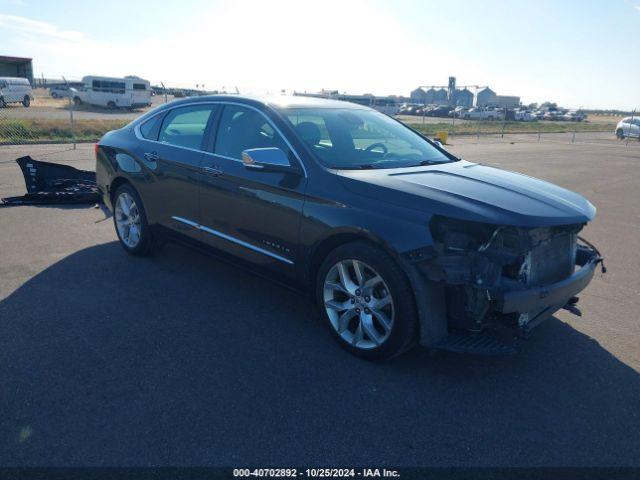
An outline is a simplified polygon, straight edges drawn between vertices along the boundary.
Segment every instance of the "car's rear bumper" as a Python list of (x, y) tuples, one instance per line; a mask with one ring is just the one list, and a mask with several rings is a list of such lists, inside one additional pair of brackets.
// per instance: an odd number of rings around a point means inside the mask
[(586, 287), (592, 279), (597, 265), (602, 259), (595, 250), (581, 245), (576, 253), (576, 264), (577, 268), (571, 276), (553, 284), (528, 288), (520, 290), (500, 291), (492, 294), (497, 304), (496, 310), (501, 313), (528, 312), (556, 306), (562, 306)]

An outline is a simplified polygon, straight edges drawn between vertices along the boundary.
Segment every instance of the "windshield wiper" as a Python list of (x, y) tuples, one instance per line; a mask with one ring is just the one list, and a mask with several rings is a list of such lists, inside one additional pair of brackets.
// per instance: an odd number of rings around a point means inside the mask
[(363, 164), (358, 166), (359, 169), (376, 169), (381, 168), (374, 164)]

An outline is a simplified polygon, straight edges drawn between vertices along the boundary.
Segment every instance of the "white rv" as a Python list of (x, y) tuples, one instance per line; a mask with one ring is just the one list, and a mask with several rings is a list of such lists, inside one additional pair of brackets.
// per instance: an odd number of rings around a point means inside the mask
[(7, 103), (21, 103), (25, 107), (29, 107), (30, 103), (33, 98), (32, 89), (30, 83), (26, 78), (12, 77), (0, 77), (0, 107), (4, 107)]
[(76, 105), (87, 104), (105, 107), (112, 109), (123, 107), (124, 108), (130, 108), (145, 107), (151, 105), (151, 91), (150, 82), (141, 78), (134, 76), (128, 76), (123, 78), (119, 78), (95, 76), (85, 76), (82, 80), (83, 86), (73, 94), (73, 100)]

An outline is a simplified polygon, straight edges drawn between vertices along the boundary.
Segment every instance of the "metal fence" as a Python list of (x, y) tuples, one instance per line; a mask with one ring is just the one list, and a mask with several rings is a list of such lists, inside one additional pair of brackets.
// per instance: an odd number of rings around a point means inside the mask
[(637, 109), (626, 115), (616, 114), (607, 115), (594, 113), (588, 114), (583, 121), (553, 121), (541, 120), (519, 121), (512, 119), (508, 120), (504, 112), (500, 112), (501, 118), (476, 120), (449, 116), (445, 117), (437, 117), (425, 115), (398, 115), (399, 119), (413, 128), (429, 136), (445, 136), (451, 139), (462, 138), (466, 141), (489, 142), (505, 141), (510, 142), (560, 142), (564, 143), (591, 142), (602, 144), (633, 146), (639, 143), (638, 133), (625, 134), (623, 138), (617, 137), (617, 124), (624, 118), (630, 117), (633, 122), (637, 122), (640, 128), (640, 114), (636, 114)]
[[(28, 102), (7, 103), (0, 108), (0, 149), (10, 146), (22, 145), (27, 154), (29, 145), (44, 144), (68, 144), (69, 148), (74, 148), (77, 143), (95, 142), (107, 131), (124, 125), (142, 114), (148, 108), (131, 110), (102, 108), (84, 104), (76, 106), (69, 96), (51, 89), (50, 86), (70, 84), (62, 78), (58, 81), (51, 81), (46, 85), (38, 85), (33, 90), (33, 99)], [(640, 143), (636, 140), (626, 137), (623, 142), (615, 139), (615, 126), (622, 117), (590, 115), (584, 122), (549, 122), (545, 121), (521, 122), (502, 120), (473, 120), (461, 118), (445, 118), (402, 115), (398, 118), (426, 135), (434, 136), (439, 132), (445, 132), (451, 141), (463, 137), (465, 141), (490, 142), (508, 141), (529, 142), (593, 142), (631, 146)], [(160, 94), (152, 97), (152, 106), (173, 100), (173, 96)]]
[[(10, 97), (0, 103), (0, 145), (24, 145), (48, 143), (54, 144), (61, 143), (75, 144), (85, 142), (93, 142), (100, 138), (106, 131), (120, 127), (142, 114), (147, 109), (110, 109), (85, 104), (75, 105), (69, 91), (37, 87), (32, 90), (32, 98), (27, 101), (23, 98)], [(152, 96), (152, 106), (165, 101), (165, 96)], [(57, 85), (65, 85), (62, 80)]]

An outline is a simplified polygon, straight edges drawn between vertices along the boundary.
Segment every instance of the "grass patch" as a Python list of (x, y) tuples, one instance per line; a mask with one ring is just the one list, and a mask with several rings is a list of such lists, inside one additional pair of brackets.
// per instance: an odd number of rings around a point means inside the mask
[(128, 120), (108, 119), (100, 119), (80, 120), (76, 121), (73, 128), (68, 120), (54, 119), (49, 120), (31, 119), (0, 119), (0, 144), (16, 144), (46, 142), (48, 141), (55, 142), (93, 142), (98, 140), (108, 131), (120, 128), (127, 124)]
[(479, 121), (475, 122), (471, 121), (467, 121), (454, 124), (453, 126), (451, 122), (431, 123), (420, 123), (406, 122), (410, 127), (426, 135), (434, 135), (439, 131), (447, 131), (451, 135), (501, 134), (528, 133), (532, 134), (543, 133), (597, 132), (614, 132), (616, 123), (565, 122), (521, 122), (509, 121), (505, 123), (498, 121)]
[[(58, 119), (0, 119), (0, 144), (15, 144), (53, 142), (94, 142), (100, 139), (106, 132), (123, 127), (129, 121), (121, 119), (84, 119), (76, 121), (73, 130), (68, 120)], [(421, 123), (417, 117), (415, 121), (405, 121), (409, 126), (426, 135), (433, 136), (439, 131), (447, 131), (451, 135), (473, 135), (530, 133), (528, 134), (547, 133), (596, 132), (611, 132), (615, 130), (616, 123), (568, 122), (507, 122), (503, 125), (501, 121), (472, 121), (456, 122), (454, 126), (448, 121), (433, 123)]]

